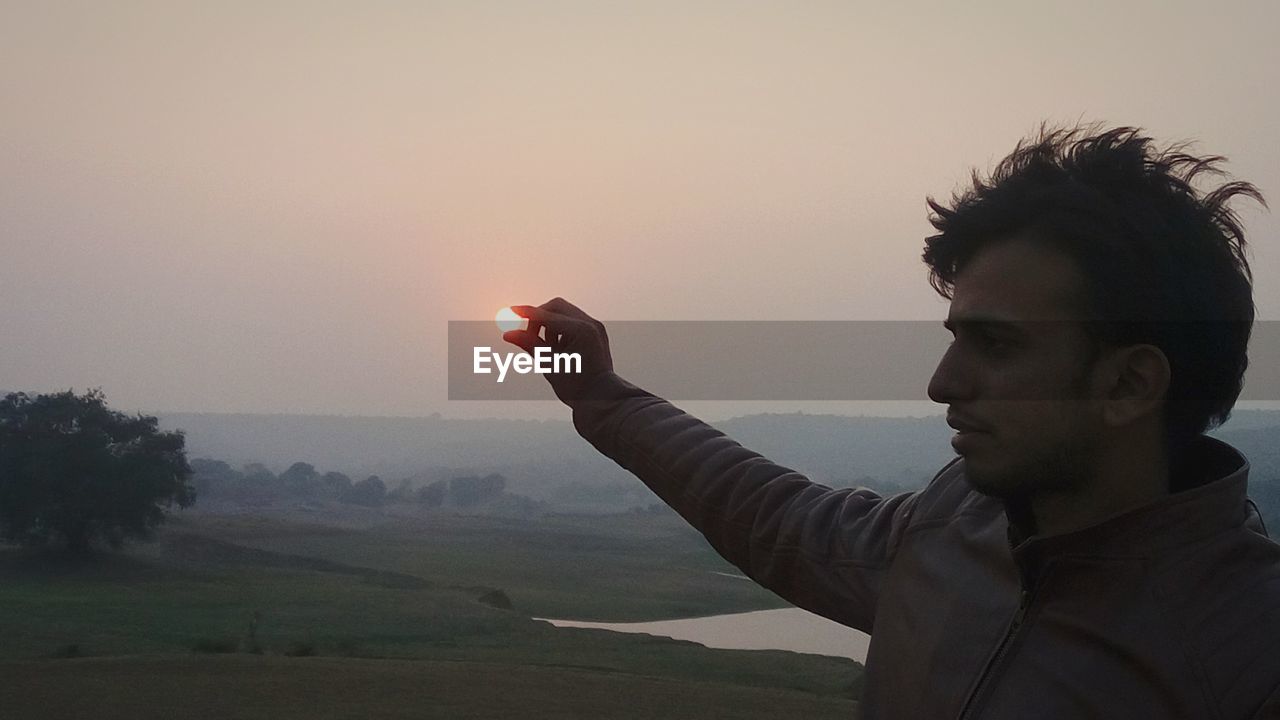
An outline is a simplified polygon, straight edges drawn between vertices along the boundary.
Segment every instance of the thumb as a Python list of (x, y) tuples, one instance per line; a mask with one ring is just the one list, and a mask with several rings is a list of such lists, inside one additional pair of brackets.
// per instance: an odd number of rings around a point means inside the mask
[(503, 340), (518, 347), (527, 353), (534, 354), (534, 349), (539, 346), (550, 346), (537, 335), (526, 330), (511, 330), (503, 333)]

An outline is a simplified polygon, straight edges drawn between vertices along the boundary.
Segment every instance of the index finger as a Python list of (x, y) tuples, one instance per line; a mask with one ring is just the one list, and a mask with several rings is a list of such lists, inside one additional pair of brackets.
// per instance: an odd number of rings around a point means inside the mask
[(516, 314), (529, 320), (527, 332), (537, 336), (542, 328), (546, 329), (545, 339), (549, 343), (556, 343), (561, 335), (580, 323), (578, 319), (549, 310), (542, 306), (510, 306)]
[(543, 323), (558, 321), (572, 320), (573, 319), (565, 315), (536, 306), (520, 305), (515, 305), (510, 307), (514, 313), (524, 318), (537, 321)]

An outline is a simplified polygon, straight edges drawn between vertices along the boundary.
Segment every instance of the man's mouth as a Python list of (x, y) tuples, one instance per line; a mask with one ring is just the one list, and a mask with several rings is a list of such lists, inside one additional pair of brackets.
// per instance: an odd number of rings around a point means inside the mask
[(977, 422), (967, 416), (952, 412), (948, 412), (946, 420), (948, 425), (958, 432), (949, 440), (954, 451), (961, 456), (972, 453), (980, 442), (990, 435), (990, 429), (988, 425)]
[(946, 419), (947, 424), (961, 434), (990, 432), (987, 427), (968, 418), (954, 413), (948, 413)]

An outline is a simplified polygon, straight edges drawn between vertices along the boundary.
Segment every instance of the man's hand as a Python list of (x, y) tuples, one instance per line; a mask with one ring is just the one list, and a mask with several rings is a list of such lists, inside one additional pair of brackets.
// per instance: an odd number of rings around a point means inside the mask
[[(516, 305), (510, 309), (518, 315), (528, 320), (528, 329), (514, 330), (503, 333), (504, 340), (531, 354), (540, 346), (549, 347), (553, 353), (578, 353), (582, 359), (582, 373), (549, 373), (546, 377), (557, 397), (568, 406), (573, 407), (589, 384), (600, 375), (612, 372), (613, 366), (606, 331), (604, 325), (564, 299), (557, 297), (539, 306)], [(545, 339), (538, 334), (545, 328)]]

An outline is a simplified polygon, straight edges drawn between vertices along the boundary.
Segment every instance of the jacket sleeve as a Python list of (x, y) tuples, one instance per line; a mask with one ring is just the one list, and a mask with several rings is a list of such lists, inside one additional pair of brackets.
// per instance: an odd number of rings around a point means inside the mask
[(1268, 699), (1264, 703), (1257, 713), (1253, 715), (1253, 720), (1280, 720), (1280, 686), (1278, 686)]
[(610, 373), (594, 381), (584, 398), (574, 405), (573, 420), (577, 432), (601, 452), (638, 477), (707, 539), (715, 550), (751, 578), (795, 605), (841, 623), (870, 633), (882, 583), (916, 501), (913, 493), (884, 498), (867, 489), (830, 489), (739, 445), (716, 429), (663, 400)]

